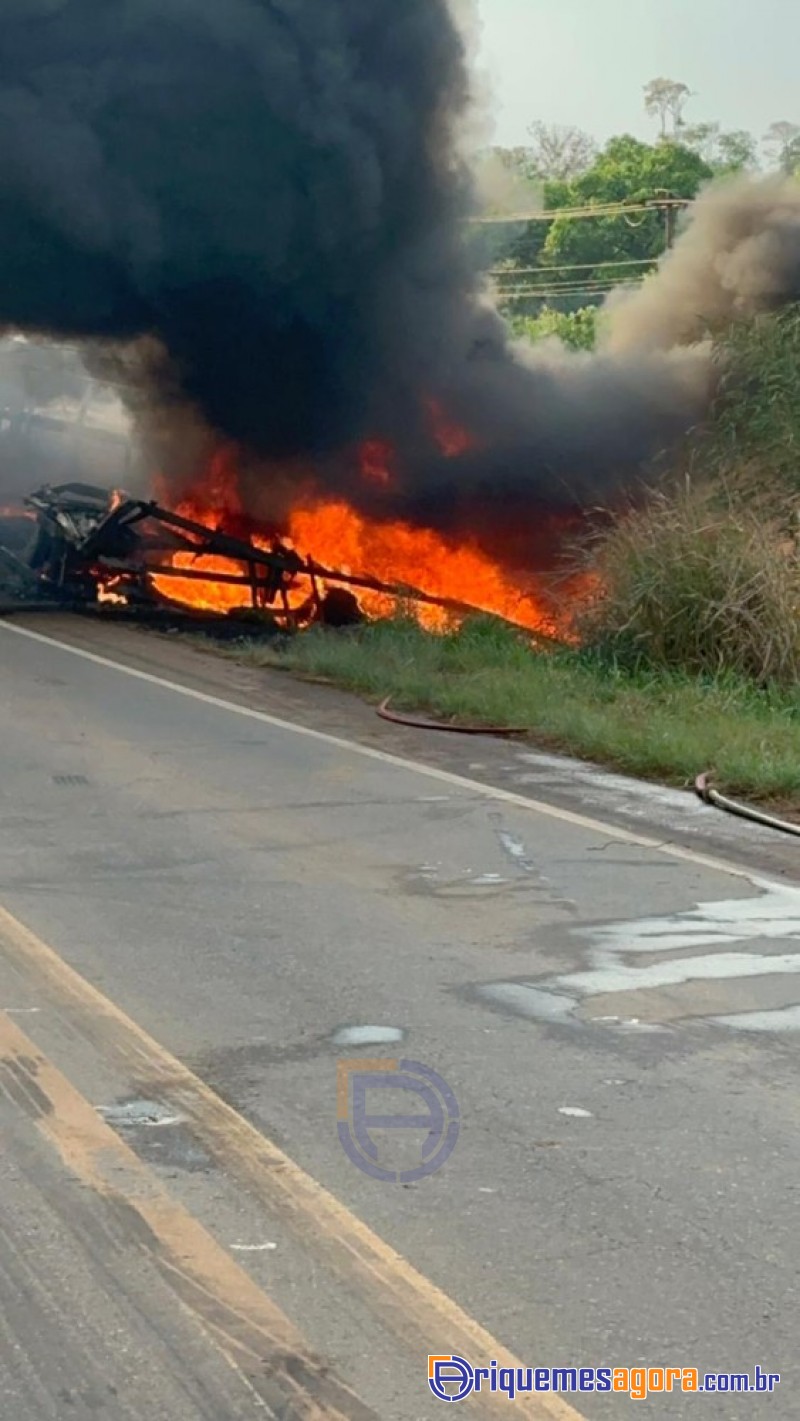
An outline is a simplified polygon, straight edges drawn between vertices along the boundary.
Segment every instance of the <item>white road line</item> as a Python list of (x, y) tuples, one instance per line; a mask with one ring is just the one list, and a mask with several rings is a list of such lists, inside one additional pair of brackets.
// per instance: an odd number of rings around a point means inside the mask
[(655, 851), (679, 860), (749, 882), (761, 889), (780, 886), (778, 881), (765, 878), (735, 864), (677, 845), (660, 841), (605, 822), (498, 787), (482, 783), (440, 768), (405, 758), (337, 736), (292, 722), (139, 669), (0, 619), (0, 630), (52, 647), (83, 660), (193, 700), (356, 755), (459, 788), (486, 799), (511, 805), (611, 839)]

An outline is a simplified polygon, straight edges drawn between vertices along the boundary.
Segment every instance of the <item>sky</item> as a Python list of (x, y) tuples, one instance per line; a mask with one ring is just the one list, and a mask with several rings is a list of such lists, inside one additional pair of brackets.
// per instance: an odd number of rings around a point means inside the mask
[(796, 76), (800, 46), (800, 7), (791, 0), (477, 0), (483, 34), (479, 65), (489, 79), (494, 123), (493, 142), (506, 146), (525, 143), (526, 127), (535, 120), (580, 126), (601, 140), (625, 131), (646, 139), (656, 134), (654, 123), (643, 113), (642, 88), (652, 78), (662, 76), (686, 83), (696, 96), (686, 110), (686, 122), (720, 121), (725, 129), (747, 128), (760, 138), (774, 120), (800, 121), (800, 87)]

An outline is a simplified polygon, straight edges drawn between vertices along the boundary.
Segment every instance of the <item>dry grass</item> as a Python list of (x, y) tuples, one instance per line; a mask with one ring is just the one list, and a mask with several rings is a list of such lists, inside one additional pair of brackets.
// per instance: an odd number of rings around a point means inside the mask
[(777, 485), (796, 493), (800, 485), (800, 404), (797, 397), (797, 372), (800, 365), (800, 307), (793, 306), (778, 314), (763, 316), (749, 322), (736, 322), (716, 341), (715, 356), (720, 379), (712, 418), (703, 438), (703, 457), (706, 468), (739, 471), (750, 466), (758, 468), (761, 487)]
[(651, 495), (645, 506), (628, 512), (596, 538), (588, 554), (601, 591), (579, 622), (584, 644), (602, 650), (620, 665), (657, 668), (707, 676), (730, 675), (764, 686), (792, 686), (800, 680), (800, 558), (790, 535), (793, 508), (787, 494), (780, 509), (773, 500), (716, 483), (697, 486), (688, 481), (676, 489)]

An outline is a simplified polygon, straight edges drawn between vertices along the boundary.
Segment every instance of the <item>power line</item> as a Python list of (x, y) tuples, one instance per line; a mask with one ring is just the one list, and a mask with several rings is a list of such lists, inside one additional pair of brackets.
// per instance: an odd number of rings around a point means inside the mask
[(694, 205), (692, 200), (666, 197), (653, 199), (639, 203), (613, 203), (590, 205), (580, 207), (555, 209), (547, 211), (511, 214), (503, 216), (477, 215), (466, 219), (472, 225), (527, 224), (534, 222), (552, 222), (558, 220), (588, 220), (601, 217), (626, 216), (633, 213), (664, 212), (677, 209), (687, 209)]
[(604, 276), (566, 277), (562, 279), (549, 280), (547, 272), (541, 272), (538, 281), (521, 282), (512, 287), (498, 288), (498, 293), (501, 297), (509, 290), (559, 289), (579, 285), (583, 287), (598, 286), (613, 289), (620, 285), (641, 285), (646, 278), (642, 276), (631, 276), (624, 280), (616, 281), (612, 276)]
[(611, 290), (623, 285), (640, 285), (641, 281), (633, 280), (618, 283), (607, 279), (593, 280), (589, 278), (583, 280), (575, 279), (549, 283), (543, 281), (539, 283), (524, 283), (516, 287), (506, 288), (498, 292), (498, 296), (502, 297), (513, 292), (523, 293), (543, 291), (558, 291), (571, 289), (576, 286), (586, 289), (594, 288), (605, 290)]
[(633, 290), (640, 286), (642, 282), (631, 282), (622, 284), (590, 285), (580, 285), (557, 288), (546, 288), (524, 287), (509, 290), (498, 293), (501, 303), (511, 300), (563, 298), (577, 296), (604, 296), (621, 289)]
[(571, 271), (589, 271), (603, 268), (634, 267), (655, 265), (661, 258), (653, 257), (651, 258), (610, 260), (569, 265), (559, 265), (540, 267), (498, 269), (490, 270), (487, 274), (493, 277), (515, 277), (532, 274), (543, 276), (552, 273)]

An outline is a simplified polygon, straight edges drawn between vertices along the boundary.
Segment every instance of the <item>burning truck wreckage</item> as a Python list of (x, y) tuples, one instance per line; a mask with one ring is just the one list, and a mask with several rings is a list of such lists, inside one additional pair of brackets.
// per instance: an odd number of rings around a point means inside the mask
[[(79, 422), (69, 401), (26, 412), (22, 425), (0, 409), (0, 480), (6, 464), (14, 470), (17, 487), (31, 468), (46, 468), (52, 479), (0, 507), (0, 604), (6, 611), (55, 609), (204, 631), (222, 639), (290, 632), (316, 625), (341, 628), (396, 614), (413, 615), (430, 630), (442, 630), (476, 613), (489, 613), (549, 639), (557, 627), (530, 569), (517, 577), (470, 534), (458, 538), (398, 517), (396, 502), (390, 516), (371, 516), (354, 498), (327, 494), (324, 480), (283, 475), (290, 499), (257, 516), (247, 492), (247, 454), (233, 444), (203, 440), (202, 458), (193, 453), (189, 485), (177, 492), (164, 477), (151, 475), (148, 454), (138, 446), (135, 427), (114, 390), (90, 379), (85, 404), (102, 401), (95, 428), (84, 407)], [(367, 440), (347, 452), (357, 483), (386, 506), (399, 479), (396, 452), (387, 441)], [(432, 401), (427, 407), (429, 444), (440, 462), (463, 457), (472, 449), (472, 437), (449, 423)], [(101, 427), (111, 401), (113, 437)], [(83, 471), (92, 471), (106, 482), (89, 483)]]
[[(16, 550), (0, 544), (0, 585), (24, 598), (63, 605), (74, 609), (102, 606), (123, 606), (145, 610), (186, 605), (180, 597), (171, 598), (162, 588), (166, 579), (202, 583), (204, 588), (238, 588), (242, 605), (259, 612), (274, 609), (287, 625), (302, 625), (317, 619), (334, 620), (336, 598), (324, 590), (335, 575), (300, 557), (277, 537), (262, 547), (179, 515), (151, 501), (77, 482), (39, 488), (24, 499), (24, 514), (5, 519), (16, 534)], [(359, 619), (355, 598), (339, 597), (339, 618)], [(298, 602), (296, 595), (301, 578), (307, 583), (308, 593)], [(197, 560), (215, 559), (215, 570), (202, 570)], [(177, 561), (178, 553), (190, 558), (190, 566)], [(343, 573), (337, 581), (350, 581)]]
[[(258, 615), (261, 628), (296, 629), (318, 623), (340, 627), (362, 622), (367, 615), (361, 596), (383, 609), (399, 605), (429, 610), (435, 621), (464, 617), (480, 609), (464, 600), (432, 594), (404, 582), (387, 583), (376, 577), (324, 566), (310, 557), (303, 557), (277, 534), (255, 539), (235, 535), (159, 505), (156, 501), (77, 482), (39, 488), (25, 497), (22, 508), (0, 515), (0, 591), (31, 608), (54, 605), (73, 610), (124, 608), (141, 614), (198, 610), (198, 622), (221, 616), (238, 625), (245, 609)], [(251, 635), (257, 623), (254, 617), (247, 625)]]
[[(547, 341), (535, 350), (516, 342), (496, 309), (465, 232), (478, 209), (463, 140), (473, 116), (471, 0), (402, 0), (402, 24), (396, 0), (229, 0), (211, 12), (203, 0), (186, 0), (167, 25), (151, 0), (132, 0), (119, 24), (119, 6), (104, 0), (11, 0), (0, 73), (0, 327), (31, 347), (71, 345), (90, 385), (120, 392), (141, 458), (144, 478), (109, 477), (78, 459), (58, 475), (19, 439), (25, 418), (0, 369), (0, 588), (5, 604), (91, 608), (138, 615), (180, 609), (289, 627), (383, 616), (405, 602), (434, 630), (476, 608), (546, 635), (562, 629), (544, 579), (581, 510), (609, 507), (705, 418), (718, 374), (708, 332), (800, 298), (800, 187), (776, 178), (725, 183), (700, 195), (680, 236), (652, 277), (607, 299), (597, 351), (572, 354)], [(36, 389), (45, 416), (63, 391)]]

